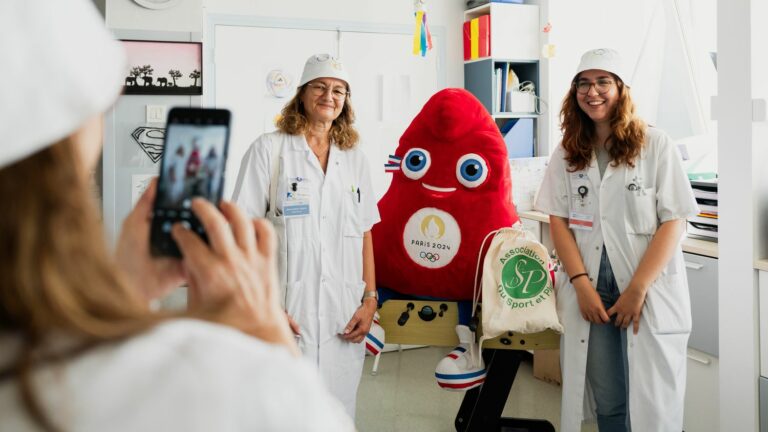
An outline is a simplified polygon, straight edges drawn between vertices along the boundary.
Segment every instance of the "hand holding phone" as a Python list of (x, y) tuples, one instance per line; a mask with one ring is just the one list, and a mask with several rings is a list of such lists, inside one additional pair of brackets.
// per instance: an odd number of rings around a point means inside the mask
[(117, 266), (121, 268), (131, 284), (148, 302), (163, 297), (172, 290), (186, 282), (186, 276), (180, 260), (169, 257), (155, 257), (150, 255), (150, 245), (147, 240), (150, 236), (152, 208), (157, 190), (157, 179), (153, 179), (132, 210), (123, 221), (115, 252)]
[(207, 236), (203, 227), (191, 210), (192, 197), (201, 197), (217, 205), (221, 199), (223, 190), (224, 171), (228, 149), (230, 114), (229, 110), (192, 108), (173, 108), (169, 112), (156, 198), (154, 204), (150, 240), (150, 252), (156, 256), (169, 256), (180, 257), (181, 253), (171, 236), (171, 228), (177, 222), (201, 236), (207, 243)]

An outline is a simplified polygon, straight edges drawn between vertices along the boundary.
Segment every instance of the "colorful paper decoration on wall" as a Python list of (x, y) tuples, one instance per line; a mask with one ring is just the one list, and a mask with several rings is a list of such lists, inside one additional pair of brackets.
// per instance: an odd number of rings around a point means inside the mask
[(413, 38), (413, 54), (418, 55), (425, 56), (427, 51), (433, 48), (431, 33), (427, 24), (426, 5), (426, 0), (414, 0), (415, 18), (415, 28)]
[(292, 76), (281, 69), (271, 70), (267, 75), (266, 82), (268, 93), (277, 98), (284, 98), (293, 95), (295, 91), (295, 88)]

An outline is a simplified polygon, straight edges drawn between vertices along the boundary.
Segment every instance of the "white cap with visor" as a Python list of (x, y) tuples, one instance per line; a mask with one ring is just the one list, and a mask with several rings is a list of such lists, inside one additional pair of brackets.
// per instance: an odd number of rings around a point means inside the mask
[(0, 169), (59, 141), (79, 129), (87, 119), (107, 110), (116, 100), (121, 88), (125, 62), (124, 51), (105, 28), (103, 19), (90, 0), (25, 0), (21, 1), (0, 1), (0, 93)]
[(588, 51), (582, 55), (581, 59), (574, 77), (580, 73), (587, 70), (603, 70), (612, 73), (621, 79), (623, 83), (629, 87), (629, 76), (626, 72), (624, 63), (619, 53), (615, 50), (608, 48), (600, 48)]
[(328, 54), (317, 54), (312, 56), (306, 61), (302, 75), (299, 84), (301, 86), (317, 78), (333, 78), (341, 80), (345, 82), (349, 91), (351, 91), (349, 76), (341, 61), (334, 57)]

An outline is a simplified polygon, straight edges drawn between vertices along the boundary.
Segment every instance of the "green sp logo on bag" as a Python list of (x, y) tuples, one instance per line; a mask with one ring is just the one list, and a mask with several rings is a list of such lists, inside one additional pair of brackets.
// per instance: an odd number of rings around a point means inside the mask
[(513, 309), (532, 307), (540, 303), (552, 294), (548, 274), (547, 265), (534, 250), (526, 247), (517, 247), (507, 251), (500, 259), (502, 267), (498, 293), (505, 305)]

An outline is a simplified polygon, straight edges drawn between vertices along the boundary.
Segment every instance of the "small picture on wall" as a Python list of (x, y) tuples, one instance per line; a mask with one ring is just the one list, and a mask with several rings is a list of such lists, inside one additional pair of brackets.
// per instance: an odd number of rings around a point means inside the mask
[(197, 42), (177, 42), (122, 40), (128, 59), (123, 90), (123, 94), (130, 95), (202, 95), (202, 44)]

